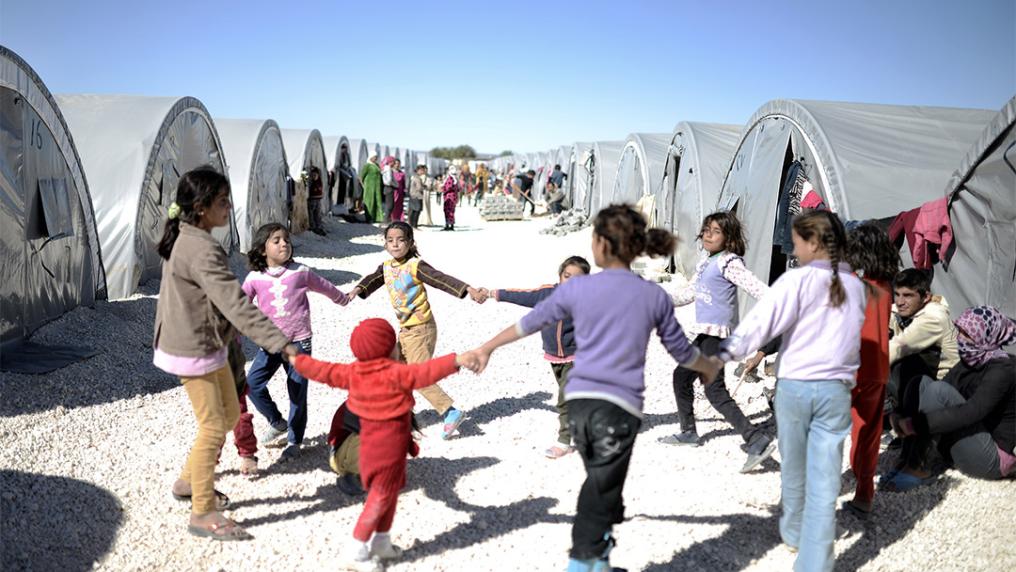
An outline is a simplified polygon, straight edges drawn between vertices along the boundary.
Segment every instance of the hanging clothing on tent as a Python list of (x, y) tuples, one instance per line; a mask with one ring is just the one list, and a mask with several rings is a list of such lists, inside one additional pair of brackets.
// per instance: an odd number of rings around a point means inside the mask
[(803, 166), (800, 161), (795, 161), (789, 166), (785, 183), (781, 190), (777, 213), (777, 219), (773, 237), (773, 245), (781, 247), (782, 252), (789, 255), (793, 253), (793, 244), (791, 236), (791, 226), (793, 217), (801, 212), (801, 199), (804, 193), (813, 188), (805, 176)]
[[(919, 207), (898, 214), (889, 229), (890, 240), (902, 247), (904, 235), (915, 269), (931, 269), (935, 261), (943, 256), (952, 243), (952, 228), (948, 213), (948, 197), (944, 197), (926, 203)], [(936, 247), (932, 252), (932, 245)]]
[(819, 194), (813, 190), (810, 183), (806, 182), (805, 189), (804, 187), (805, 194), (800, 203), (801, 212), (806, 209), (817, 210), (828, 210), (828, 208)]

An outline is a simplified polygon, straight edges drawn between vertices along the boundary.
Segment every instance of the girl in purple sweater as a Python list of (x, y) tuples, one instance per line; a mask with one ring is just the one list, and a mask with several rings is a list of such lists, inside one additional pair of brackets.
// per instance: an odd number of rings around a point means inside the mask
[(725, 360), (740, 359), (782, 334), (775, 407), (781, 460), (782, 510), (779, 526), (783, 542), (797, 554), (795, 571), (832, 571), (834, 563), (835, 505), (839, 493), (844, 442), (851, 429), (851, 393), (860, 361), (861, 330), (865, 317), (866, 301), (864, 285), (845, 262), (846, 238), (844, 227), (835, 214), (825, 211), (812, 211), (795, 218), (791, 227), (795, 254), (802, 265), (783, 274), (722, 344), (719, 356)]
[[(258, 228), (248, 257), (251, 270), (241, 286), (246, 294), (273, 323), (306, 353), (310, 354), (312, 337), (308, 291), (314, 291), (326, 296), (336, 304), (345, 305), (347, 301), (346, 295), (325, 279), (311, 271), (308, 267), (294, 262), (291, 239), (286, 227), (278, 223), (270, 223)], [(302, 443), (307, 422), (307, 380), (292, 367), (282, 354), (269, 352), (262, 347), (258, 352), (247, 375), (250, 398), (256, 409), (266, 418), (270, 426), (260, 439), (267, 446), (278, 444), (288, 434), (288, 446), (283, 452), (280, 460), (284, 462), (297, 453)], [(269, 381), (281, 365), (286, 370), (290, 404), (288, 422), (282, 416), (267, 387)]]
[(666, 348), (677, 361), (713, 380), (722, 366), (717, 359), (704, 357), (690, 344), (675, 317), (671, 299), (657, 284), (646, 281), (630, 270), (631, 261), (644, 253), (657, 256), (672, 254), (677, 238), (662, 229), (646, 229), (646, 220), (628, 205), (613, 205), (600, 211), (595, 219), (592, 246), (595, 264), (604, 270), (594, 275), (571, 277), (516, 324), (507, 328), (475, 351), (482, 371), (494, 349), (541, 330), (545, 326), (570, 318), (574, 324), (576, 348), (575, 361), (564, 390), (569, 409), (569, 426), (575, 446), (582, 458), (587, 476), (581, 488), (572, 532), (569, 572), (610, 571), (608, 556), (614, 544), (611, 534), (612, 524), (622, 522), (624, 509), (622, 493), (633, 446), (643, 416), (644, 368), (650, 334), (655, 330)]

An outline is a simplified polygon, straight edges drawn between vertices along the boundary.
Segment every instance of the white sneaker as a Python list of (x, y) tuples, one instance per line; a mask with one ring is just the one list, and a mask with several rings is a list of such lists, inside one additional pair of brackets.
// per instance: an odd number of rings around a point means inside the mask
[(375, 533), (372, 539), (370, 549), (369, 556), (382, 560), (388, 560), (400, 558), (403, 554), (404, 550), (400, 547), (396, 546), (391, 543), (390, 535), (385, 533)]
[(372, 572), (384, 570), (378, 559), (372, 557), (365, 543), (358, 542), (354, 542), (345, 556), (342, 563), (342, 569), (357, 572)]

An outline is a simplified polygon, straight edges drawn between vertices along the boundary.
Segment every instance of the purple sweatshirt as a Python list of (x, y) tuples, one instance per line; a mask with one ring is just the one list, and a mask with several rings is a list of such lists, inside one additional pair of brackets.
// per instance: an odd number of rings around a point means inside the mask
[(840, 380), (853, 386), (860, 360), (861, 328), (865, 318), (866, 297), (864, 284), (851, 271), (849, 265), (841, 262), (838, 272), (846, 293), (845, 303), (835, 308), (830, 306), (829, 297), (832, 269), (829, 261), (814, 261), (803, 267), (787, 271), (770, 288), (721, 346), (721, 359), (740, 359), (782, 334), (777, 377), (803, 381)]
[(307, 291), (319, 292), (338, 304), (345, 305), (345, 295), (331, 283), (313, 272), (306, 266), (291, 261), (285, 267), (269, 268), (262, 272), (252, 270), (245, 278), (242, 288), (251, 300), (256, 300), (259, 309), (285, 334), (293, 341), (301, 341), (312, 337), (309, 301), (307, 297)]
[(574, 323), (576, 350), (574, 366), (570, 372), (565, 390), (565, 400), (598, 399), (610, 402), (641, 418), (644, 399), (644, 367), (650, 334), (655, 329), (665, 347), (678, 363), (691, 364), (698, 356), (698, 350), (691, 346), (675, 317), (673, 304), (668, 294), (655, 283), (648, 282), (627, 269), (608, 269), (593, 275), (574, 277), (556, 288), (553, 294), (541, 302), (516, 325), (516, 332), (525, 337), (549, 325), (570, 317)]

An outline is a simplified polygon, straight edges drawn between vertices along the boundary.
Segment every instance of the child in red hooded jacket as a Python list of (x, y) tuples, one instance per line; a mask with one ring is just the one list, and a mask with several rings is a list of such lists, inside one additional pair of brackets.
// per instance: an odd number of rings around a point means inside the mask
[(436, 383), (442, 379), (457, 372), (460, 366), (475, 370), (477, 365), (471, 356), (450, 354), (421, 363), (405, 364), (396, 361), (396, 334), (390, 324), (383, 319), (373, 318), (362, 321), (353, 331), (350, 338), (350, 346), (357, 361), (350, 364), (337, 364), (317, 360), (305, 354), (291, 356), (290, 361), (301, 374), (307, 378), (349, 391), (348, 409), (360, 418), (360, 471), (362, 482), (368, 493), (364, 508), (353, 532), (354, 542), (347, 563), (354, 570), (373, 570), (380, 560), (400, 557), (402, 550), (391, 543), (389, 533), (394, 516), (399, 492), (406, 482), (406, 453), (416, 455), (419, 449), (411, 437), (411, 420), (414, 404), (413, 391)]

